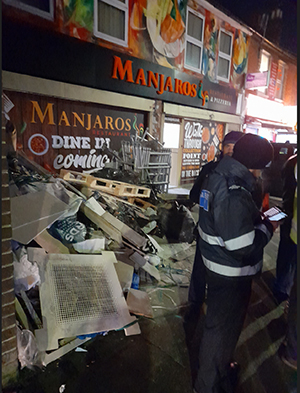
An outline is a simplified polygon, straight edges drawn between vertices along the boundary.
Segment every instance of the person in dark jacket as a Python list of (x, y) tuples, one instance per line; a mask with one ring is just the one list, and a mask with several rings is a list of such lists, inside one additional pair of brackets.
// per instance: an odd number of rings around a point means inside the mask
[(278, 250), (276, 265), (276, 278), (274, 284), (273, 293), (277, 302), (280, 303), (288, 299), (293, 285), (297, 260), (297, 247), (290, 237), (291, 225), (293, 213), (294, 196), (297, 183), (294, 172), (295, 166), (297, 162), (297, 153), (288, 159), (285, 163), (282, 170), (283, 189), (282, 200), (282, 207), (284, 212), (288, 215), (280, 227), (280, 240)]
[[(189, 319), (197, 320), (200, 310), (205, 298), (205, 290), (206, 286), (205, 277), (205, 268), (202, 259), (198, 244), (199, 236), (196, 232), (196, 250), (192, 272), (190, 281), (188, 299), (190, 305), (185, 317), (186, 321)], [(222, 142), (222, 150), (219, 159), (216, 161), (211, 161), (203, 166), (190, 192), (190, 200), (199, 204), (200, 193), (204, 181), (217, 166), (223, 156), (232, 156), (234, 144), (244, 135), (242, 132), (236, 131), (232, 131), (226, 134)]]
[(222, 150), (218, 159), (214, 161), (209, 162), (202, 167), (200, 172), (190, 192), (189, 196), (191, 201), (195, 203), (199, 203), (200, 191), (204, 180), (209, 174), (216, 166), (223, 156), (228, 155), (232, 157), (234, 144), (245, 134), (239, 131), (232, 131), (226, 134), (222, 142)]
[(211, 174), (204, 182), (200, 197), (199, 221), (198, 228), (200, 237), (199, 244), (202, 257), (206, 270), (206, 277), (208, 285), (207, 298), (207, 308), (204, 327), (199, 353), (199, 367), (194, 387), (196, 393), (234, 393), (234, 388), (231, 373), (234, 350), (241, 332), (250, 298), (252, 280), (254, 276), (260, 273), (262, 267), (263, 249), (271, 238), (276, 224), (272, 224), (268, 219), (262, 216), (251, 195), (260, 172), (273, 158), (273, 149), (270, 143), (265, 139), (253, 134), (246, 134), (235, 143), (233, 157), (225, 156)]

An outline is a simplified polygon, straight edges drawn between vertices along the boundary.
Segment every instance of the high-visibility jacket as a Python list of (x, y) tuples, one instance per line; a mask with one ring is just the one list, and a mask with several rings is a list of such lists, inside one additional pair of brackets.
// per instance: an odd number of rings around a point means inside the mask
[(255, 275), (261, 270), (263, 257), (263, 248), (271, 238), (273, 233), (272, 224), (267, 220), (263, 219), (251, 195), (255, 185), (255, 177), (246, 167), (231, 157), (224, 157), (204, 182), (199, 201), (199, 219), (198, 228), (200, 237), (199, 243), (203, 261), (208, 270), (218, 274), (232, 278)]

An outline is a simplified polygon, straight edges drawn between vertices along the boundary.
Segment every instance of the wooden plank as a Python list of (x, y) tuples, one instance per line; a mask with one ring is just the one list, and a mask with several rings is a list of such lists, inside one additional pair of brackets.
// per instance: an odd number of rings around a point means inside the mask
[(133, 205), (140, 208), (145, 210), (146, 209), (149, 207), (150, 207), (155, 210), (157, 210), (157, 207), (149, 202), (145, 201), (142, 199), (135, 197), (130, 197), (129, 199), (128, 197), (128, 202), (129, 202)]
[(29, 299), (26, 294), (22, 289), (20, 292), (20, 293), (23, 300), (28, 310), (36, 325), (40, 330), (43, 326), (41, 321), (33, 307)]
[(88, 186), (93, 189), (106, 192), (118, 196), (122, 196), (131, 197), (133, 196), (142, 198), (146, 198), (150, 197), (151, 190), (149, 188), (141, 186), (110, 180), (109, 179), (97, 178), (91, 176), (88, 180), (89, 182)]
[(78, 172), (61, 169), (60, 173), (60, 177), (67, 181), (91, 188), (92, 189), (105, 192), (112, 195), (121, 196), (131, 197), (133, 196), (142, 198), (146, 198), (150, 197), (151, 190), (146, 187), (127, 183), (109, 179), (95, 177), (91, 175)]
[(88, 185), (89, 183), (89, 179), (90, 175), (85, 173), (61, 169), (60, 172), (59, 176), (63, 179), (72, 183), (78, 184), (81, 185)]
[(24, 328), (30, 330), (27, 317), (17, 297), (15, 297), (15, 303), (16, 313), (20, 320)]

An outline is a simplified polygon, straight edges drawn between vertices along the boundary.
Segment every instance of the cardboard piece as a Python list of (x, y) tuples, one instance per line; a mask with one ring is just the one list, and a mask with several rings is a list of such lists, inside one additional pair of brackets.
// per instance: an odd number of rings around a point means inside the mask
[(98, 238), (96, 239), (88, 239), (82, 242), (73, 243), (73, 247), (78, 253), (89, 254), (98, 254), (102, 252), (100, 251), (105, 249), (105, 239), (103, 238)]
[(152, 265), (143, 257), (137, 252), (134, 252), (129, 258), (133, 261), (148, 273), (158, 281), (160, 281), (160, 274), (156, 267)]
[(134, 269), (133, 267), (127, 264), (120, 261), (119, 260), (117, 264), (115, 264), (115, 268), (117, 273), (120, 284), (123, 291), (124, 292), (129, 290), (131, 286)]
[(124, 329), (125, 333), (126, 336), (137, 335), (137, 334), (141, 334), (141, 330), (139, 325), (140, 324), (136, 323), (132, 325), (127, 328)]
[(69, 249), (61, 242), (57, 239), (56, 239), (51, 235), (49, 234), (47, 230), (44, 230), (38, 235), (33, 239), (48, 253), (49, 253), (69, 254), (70, 253)]
[(12, 233), (12, 238), (22, 244), (27, 244), (35, 238), (39, 234), (55, 221), (68, 209), (68, 205), (46, 191), (37, 191), (39, 192), (30, 193), (16, 197), (11, 198), (11, 211)]
[(145, 292), (143, 291), (130, 288), (127, 297), (127, 304), (130, 312), (136, 315), (140, 315), (145, 316), (149, 318), (153, 318), (153, 311), (151, 306), (150, 301), (149, 295)]

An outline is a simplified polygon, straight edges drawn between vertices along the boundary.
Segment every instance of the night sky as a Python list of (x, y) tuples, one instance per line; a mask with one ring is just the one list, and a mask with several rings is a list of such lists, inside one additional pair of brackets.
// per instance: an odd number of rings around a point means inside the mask
[(216, 6), (220, 5), (220, 9), (224, 11), (228, 10), (231, 14), (247, 24), (247, 25), (251, 27), (251, 18), (254, 12), (261, 14), (270, 7), (273, 8), (278, 3), (283, 12), (283, 23), (282, 34), (280, 43), (280, 47), (296, 55), (297, 51), (297, 0), (243, 0), (245, 1), (237, 0), (207, 0), (212, 4)]

